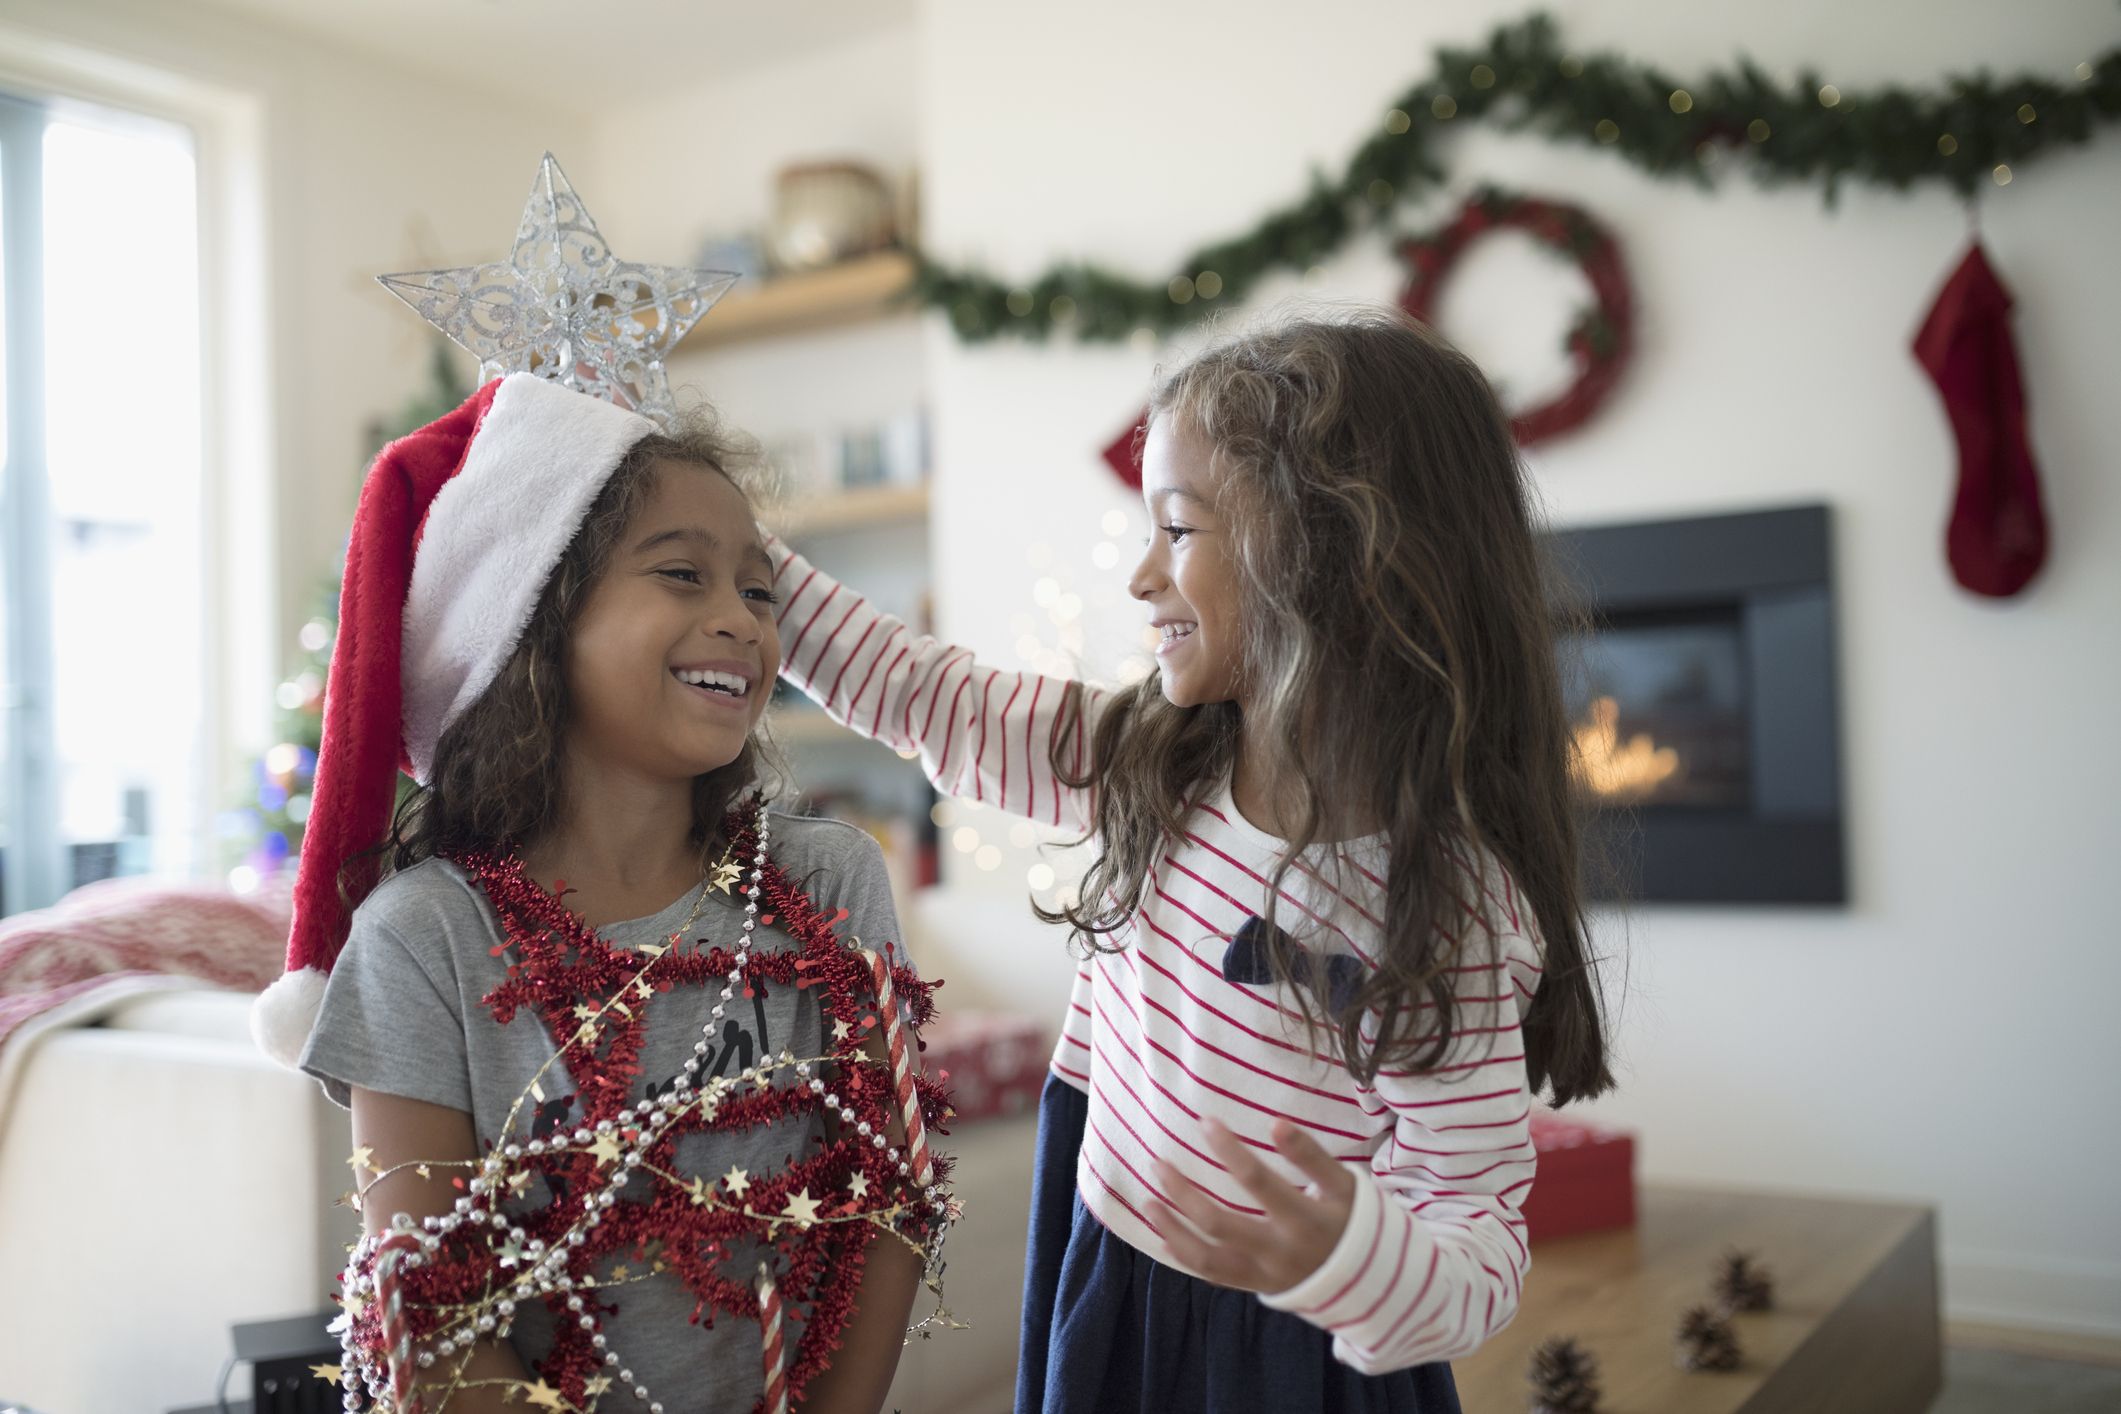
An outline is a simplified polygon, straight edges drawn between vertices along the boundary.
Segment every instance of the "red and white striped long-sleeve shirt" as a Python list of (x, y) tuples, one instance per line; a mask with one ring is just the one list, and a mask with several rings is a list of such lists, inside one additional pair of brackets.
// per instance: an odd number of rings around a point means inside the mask
[[(1132, 922), (1079, 970), (1052, 1069), (1090, 1097), (1077, 1183), (1086, 1208), (1127, 1243), (1176, 1268), (1149, 1199), (1162, 1198), (1150, 1159), (1161, 1156), (1216, 1201), (1246, 1214), (1260, 1211), (1207, 1148), (1202, 1122), (1215, 1117), (1295, 1184), (1306, 1180), (1272, 1149), (1271, 1129), (1282, 1118), (1301, 1126), (1358, 1175), (1355, 1206), (1343, 1237), (1321, 1268), (1294, 1289), (1260, 1298), (1330, 1331), (1340, 1360), (1370, 1374), (1468, 1354), (1512, 1319), (1529, 1262), (1520, 1207), (1535, 1172), (1520, 1017), (1541, 979), (1537, 929), (1505, 870), (1488, 861), (1479, 880), (1497, 947), (1457, 968), (1459, 1035), (1440, 1068), (1421, 1074), (1390, 1068), (1364, 1086), (1333, 1056), (1328, 1036), (1309, 1037), (1284, 987), (1225, 979), (1225, 954), (1246, 919), (1261, 914), (1281, 842), (1247, 823), (1221, 786), (1205, 782), (1182, 838), (1165, 851)], [(1058, 826), (1088, 828), (1087, 794), (1058, 785), (1046, 753), (1065, 684), (1047, 676), (991, 668), (881, 612), (777, 542), (773, 542), (784, 673), (839, 721), (897, 749), (917, 751), (938, 789)], [(1276, 920), (1313, 952), (1373, 956), (1384, 895), (1381, 838), (1323, 849), (1285, 879)], [(1093, 722), (1108, 694), (1089, 687), (1085, 712)]]

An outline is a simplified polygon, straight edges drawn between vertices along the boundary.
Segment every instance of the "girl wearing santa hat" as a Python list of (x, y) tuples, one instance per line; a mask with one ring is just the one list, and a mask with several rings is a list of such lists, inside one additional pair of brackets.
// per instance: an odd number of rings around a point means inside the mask
[[(779, 1063), (828, 1048), (818, 994), (743, 967), (777, 946), (760, 881), (800, 880), (817, 912), (880, 951), (899, 935), (879, 847), (851, 825), (768, 813), (755, 790), (763, 769), (757, 732), (781, 658), (772, 570), (725, 439), (700, 426), (664, 431), (645, 417), (528, 374), (513, 374), (384, 452), (365, 481), (346, 568), (313, 811), (304, 839), (288, 972), (260, 1001), (254, 1021), (265, 1050), (315, 1077), (353, 1115), (355, 1181), (371, 1250), (401, 1213), (430, 1244), (462, 1222), (525, 1223), (495, 1242), (534, 1298), (487, 1307), (479, 1326), (418, 1351), (419, 1363), (456, 1408), (497, 1409), (524, 1391), (557, 1409), (551, 1378), (578, 1399), (606, 1389), (648, 1414), (737, 1414), (776, 1394), (751, 1321), (700, 1321), (703, 1299), (648, 1253), (586, 1275), (565, 1270), (526, 1215), (572, 1203), (590, 1225), (671, 1191), (616, 1166), (612, 1189), (566, 1192), (556, 1164), (482, 1197), (479, 1163), (623, 1142), (674, 1166), (693, 1202), (735, 1205), (819, 1141), (819, 1125), (798, 1109), (749, 1128), (672, 1127), (674, 1158), (648, 1147), (667, 1121), (731, 1095), (803, 1083)], [(906, 1243), (871, 1241), (840, 1350), (807, 1388), (819, 1408), (876, 1410), (890, 1384), (920, 1266)], [(555, 1052), (546, 988), (567, 984), (532, 964), (548, 935), (564, 933), (569, 966), (623, 977), (648, 958), (699, 973), (712, 950), (737, 960), (699, 986), (642, 985), (629, 1006), (595, 995), (571, 1014), (620, 1029), (624, 1050)], [(809, 1229), (818, 1205), (808, 1192), (788, 1198), (791, 1231)], [(418, 786), (394, 809), (401, 767)]]

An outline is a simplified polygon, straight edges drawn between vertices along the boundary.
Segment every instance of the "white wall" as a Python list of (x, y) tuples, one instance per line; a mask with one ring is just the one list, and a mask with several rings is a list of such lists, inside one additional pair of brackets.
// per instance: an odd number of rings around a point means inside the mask
[(597, 185), (590, 189), (587, 173), (575, 174), (608, 234), (666, 254), (637, 257), (686, 264), (703, 236), (762, 230), (772, 213), (775, 173), (788, 162), (848, 158), (870, 164), (895, 180), (917, 160), (916, 110), (919, 51), (911, 29), (858, 39), (790, 62), (689, 86), (665, 85), (635, 103), (599, 113), (591, 141)]
[[(1845, 910), (1645, 910), (1605, 934), (1629, 945), (1621, 1091), (1597, 1113), (1640, 1130), (1645, 1177), (1911, 1197), (1940, 1203), (1951, 1312), (2121, 1332), (2121, 1212), (2108, 1182), (2121, 1157), (2102, 1084), (2121, 1060), (2110, 1000), (2121, 991), (2121, 932), (2105, 887), (2121, 825), (2121, 760), (2109, 728), (2121, 678), (2112, 614), (2121, 603), (2121, 416), (2111, 392), (2121, 292), (2110, 243), (2121, 222), (2121, 141), (2033, 166), (1983, 206), (1989, 250), (2020, 299), (2016, 325), (2056, 543), (2052, 565), (2027, 596), (2005, 605), (1976, 602), (1949, 581), (1940, 545), (1956, 463), (1946, 421), (1906, 345), (1964, 242), (1967, 218), (1949, 195), (1847, 192), (1837, 213), (1809, 192), (1657, 185), (1595, 150), (1469, 132), (1454, 150), (1455, 171), (1585, 203), (1619, 232), (1639, 287), (1642, 352), (1628, 383), (1598, 423), (1534, 458), (1554, 519), (1578, 523), (1822, 500), (1835, 506), (1853, 904)], [(1313, 163), (1335, 169), (1442, 41), (1472, 40), (1523, 10), (1514, 0), (1415, 6), (1324, 0), (1293, 14), (1270, 0), (1137, 5), (1089, 0), (1036, 25), (1015, 7), (932, 0), (922, 10), (921, 146), (931, 247), (1023, 276), (1071, 254), (1160, 275), (1190, 246), (1244, 227), (1299, 191)], [(998, 661), (1012, 658), (1011, 615), (1030, 608), (1026, 542), (1043, 539), (1085, 584), (1099, 517), (1124, 496), (1094, 455), (1140, 402), (1155, 357), (1125, 348), (965, 347), (931, 324), (938, 444), (939, 612), (944, 630)], [(1658, 0), (1624, 7), (1557, 4), (1567, 35), (1689, 71), (1730, 60), (1741, 41), (1771, 68), (1814, 62), (1843, 86), (1921, 81), (1985, 63), (2061, 76), (2116, 38), (2104, 0), (2003, 9), (1966, 1), (1732, 7)], [(1011, 968), (980, 943), (1003, 909), (967, 924), (958, 968), (1056, 1015), (1067, 970), (1042, 943)], [(1448, 313), (1560, 331), (1550, 281), (1519, 287), (1490, 273)], [(1399, 278), (1374, 246), (1333, 263), (1321, 293), (1389, 299)], [(1136, 622), (1123, 608), (1093, 611), (1107, 665), (1132, 642)]]

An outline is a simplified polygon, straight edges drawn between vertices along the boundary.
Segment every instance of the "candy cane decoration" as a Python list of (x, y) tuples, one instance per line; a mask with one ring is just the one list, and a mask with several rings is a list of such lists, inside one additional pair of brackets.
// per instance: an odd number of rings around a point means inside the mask
[(782, 1324), (782, 1304), (778, 1289), (766, 1264), (761, 1263), (758, 1269), (757, 1286), (762, 1327), (764, 1402), (765, 1414), (788, 1414), (789, 1406)]
[(377, 1296), (382, 1305), (381, 1325), (388, 1356), (393, 1408), (401, 1414), (418, 1414), (412, 1391), (414, 1372), (411, 1325), (404, 1308), (404, 1293), (400, 1273), (402, 1260), (421, 1251), (420, 1237), (410, 1231), (396, 1231), (377, 1246), (376, 1269)]
[(933, 1181), (924, 1123), (911, 1069), (911, 1058), (904, 1027), (893, 989), (889, 964), (880, 953), (865, 949), (876, 984), (878, 1008), (885, 1030), (894, 1087), (906, 1129), (908, 1157), (918, 1182), (925, 1190)]

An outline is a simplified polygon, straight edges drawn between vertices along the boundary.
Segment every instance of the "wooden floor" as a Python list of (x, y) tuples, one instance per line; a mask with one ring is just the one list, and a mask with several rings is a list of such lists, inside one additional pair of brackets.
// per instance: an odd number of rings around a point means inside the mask
[[(1528, 1402), (1526, 1371), (1533, 1348), (1552, 1335), (1572, 1335), (1599, 1359), (1603, 1414), (1921, 1414), (1937, 1396), (1942, 1379), (1934, 1217), (1929, 1209), (1914, 1206), (1649, 1186), (1642, 1189), (1636, 1228), (1538, 1244), (1521, 1311), (1509, 1329), (1453, 1368), (1466, 1414), (1521, 1414)], [(1739, 1371), (1718, 1374), (1681, 1372), (1673, 1362), (1672, 1333), (1684, 1308), (1708, 1301), (1720, 1254), (1733, 1246), (1756, 1253), (1775, 1279), (1776, 1309), (1733, 1318), (1744, 1361)]]
[(2040, 1359), (2121, 1368), (2121, 1337), (1962, 1321), (1946, 1321), (1945, 1344), (1948, 1349), (1983, 1351)]

